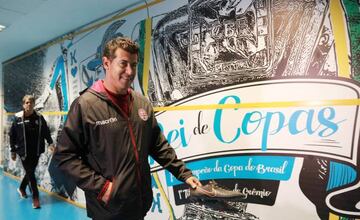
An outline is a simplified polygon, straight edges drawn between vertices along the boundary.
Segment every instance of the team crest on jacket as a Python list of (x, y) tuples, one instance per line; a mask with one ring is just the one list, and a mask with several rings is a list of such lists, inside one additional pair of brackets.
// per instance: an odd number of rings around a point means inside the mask
[(147, 113), (144, 109), (140, 108), (138, 111), (139, 116), (142, 120), (147, 121), (149, 117)]

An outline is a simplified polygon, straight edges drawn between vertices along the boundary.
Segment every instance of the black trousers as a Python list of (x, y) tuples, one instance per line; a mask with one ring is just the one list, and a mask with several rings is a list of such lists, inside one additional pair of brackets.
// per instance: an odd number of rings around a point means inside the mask
[(21, 160), (23, 167), (25, 171), (25, 175), (22, 180), (20, 185), (20, 189), (24, 191), (25, 191), (27, 185), (30, 183), (30, 185), (32, 193), (32, 197), (35, 198), (39, 198), (39, 193), (35, 176), (35, 170), (39, 160), (39, 156), (33, 155), (29, 155), (23, 160), (22, 158)]

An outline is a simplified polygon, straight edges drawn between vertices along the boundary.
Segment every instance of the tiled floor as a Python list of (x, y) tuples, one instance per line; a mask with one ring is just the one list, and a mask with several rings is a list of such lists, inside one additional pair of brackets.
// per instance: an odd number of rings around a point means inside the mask
[(40, 191), (40, 197), (41, 209), (33, 209), (31, 195), (26, 199), (21, 199), (16, 190), (19, 184), (18, 181), (7, 176), (0, 170), (0, 220), (65, 220), (90, 220), (86, 215), (86, 210), (69, 203), (61, 200), (44, 192)]

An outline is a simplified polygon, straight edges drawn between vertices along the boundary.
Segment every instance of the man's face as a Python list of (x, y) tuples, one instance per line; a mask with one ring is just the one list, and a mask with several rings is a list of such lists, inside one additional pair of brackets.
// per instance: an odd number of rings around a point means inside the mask
[(104, 82), (107, 89), (117, 94), (126, 94), (128, 89), (133, 81), (135, 77), (138, 58), (137, 54), (132, 54), (122, 49), (118, 48), (115, 52), (115, 58), (111, 60), (107, 57), (103, 57), (103, 65), (106, 72), (105, 74), (105, 78)]
[(28, 99), (23, 103), (23, 108), (25, 112), (31, 112), (34, 110), (34, 106), (36, 104)]

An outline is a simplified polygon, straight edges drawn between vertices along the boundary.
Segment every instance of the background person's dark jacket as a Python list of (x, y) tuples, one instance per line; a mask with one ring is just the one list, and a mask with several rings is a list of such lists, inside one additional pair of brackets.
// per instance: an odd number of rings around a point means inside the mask
[[(47, 125), (46, 121), (43, 116), (35, 111), (34, 112), (36, 119), (38, 127), (36, 134), (29, 134), (25, 132), (24, 115), (24, 111), (21, 111), (15, 114), (9, 134), (10, 138), (10, 144), (11, 152), (15, 152), (22, 157), (26, 156), (30, 151), (35, 151), (37, 156), (38, 156), (45, 151), (45, 138), (48, 144), (52, 144), (53, 142), (50, 131)], [(30, 145), (26, 143), (26, 137), (29, 135), (37, 136), (37, 143), (33, 146), (27, 146)]]
[[(170, 146), (161, 132), (150, 103), (146, 98), (131, 90), (130, 115), (128, 119), (108, 98), (104, 92), (101, 82), (97, 82), (93, 87), (89, 89), (72, 103), (66, 122), (59, 139), (53, 159), (57, 161), (59, 168), (72, 178), (85, 193), (88, 216), (97, 219), (107, 220), (112, 219), (138, 219), (144, 216), (151, 207), (153, 196), (152, 197), (150, 166), (148, 162), (148, 155), (152, 156), (157, 162), (171, 172), (177, 178), (182, 181), (193, 175), (186, 167), (184, 163), (176, 157), (175, 151)], [(110, 199), (106, 205), (100, 199), (102, 194), (105, 190), (109, 180), (113, 182), (113, 186)], [(138, 163), (135, 155), (138, 154)]]

